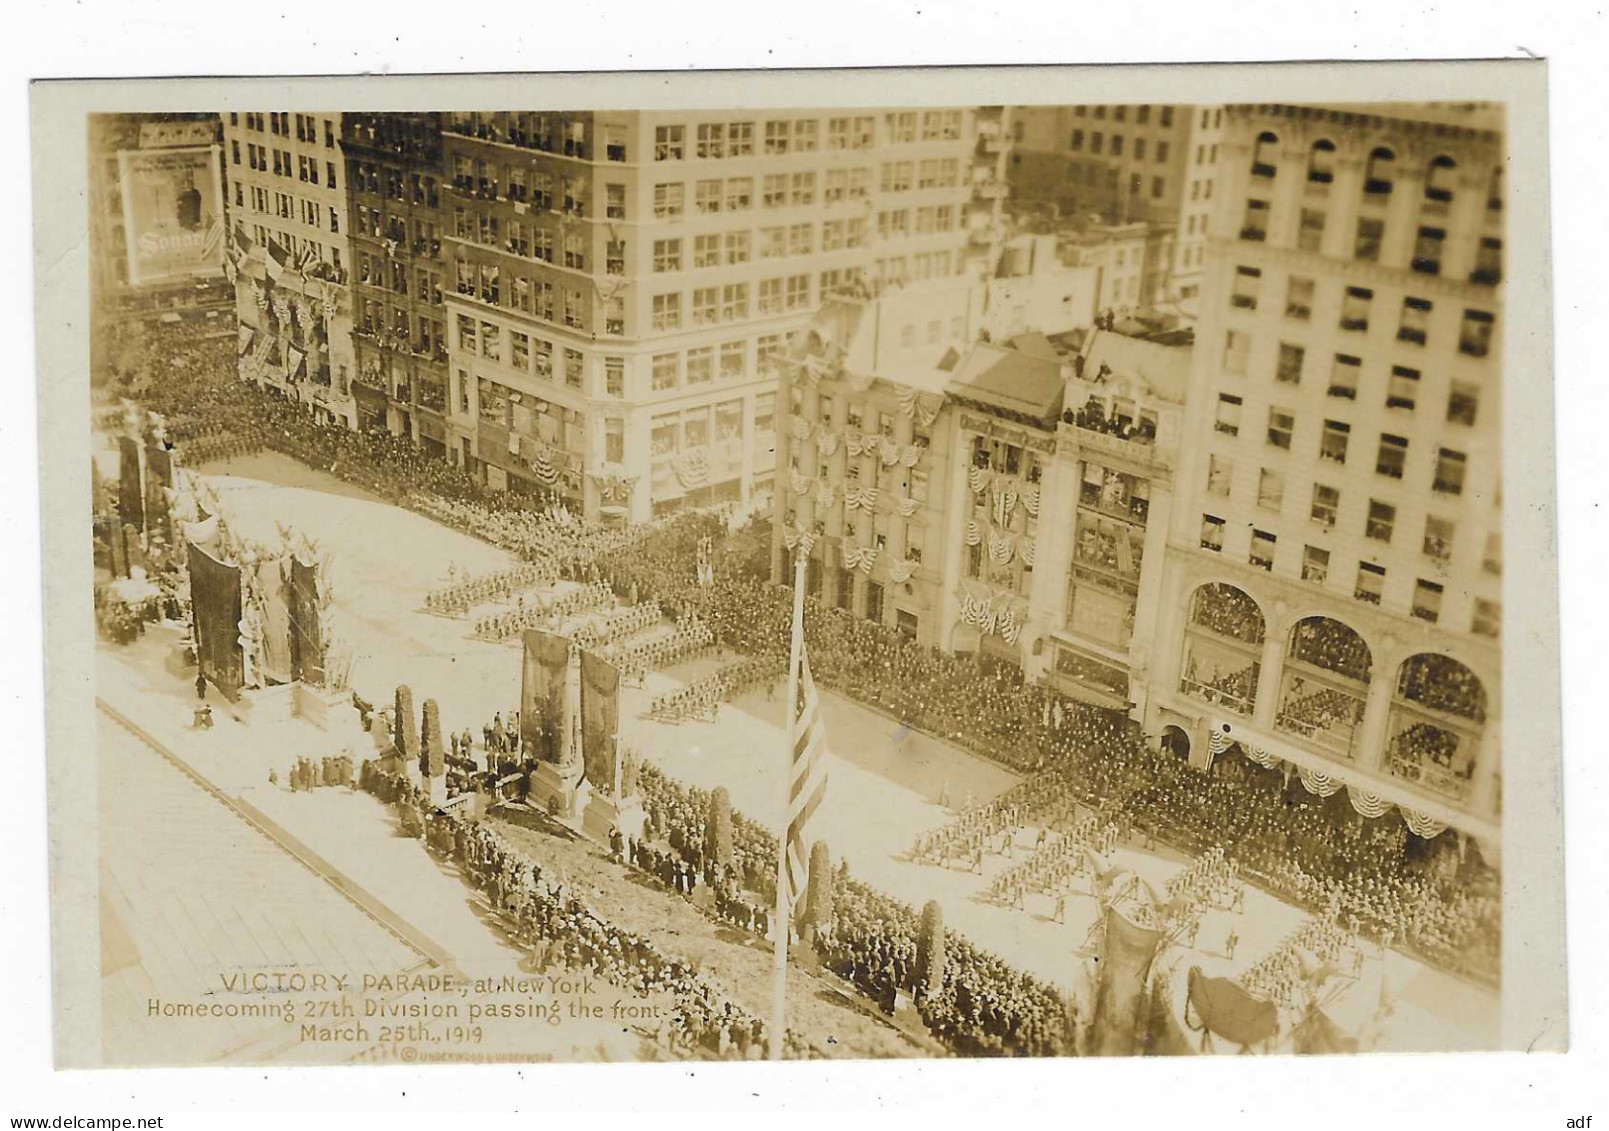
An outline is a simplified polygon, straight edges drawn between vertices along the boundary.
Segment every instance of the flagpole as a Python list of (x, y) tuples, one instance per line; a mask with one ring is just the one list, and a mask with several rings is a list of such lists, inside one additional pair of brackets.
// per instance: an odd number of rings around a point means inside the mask
[(797, 699), (803, 637), (803, 600), (807, 557), (802, 541), (795, 559), (794, 592), (789, 668), (784, 706), (784, 770), (781, 789), (782, 813), (783, 820), (777, 836), (777, 891), (774, 923), (774, 975), (772, 1016), (769, 1058), (774, 1061), (781, 1060), (785, 1030), (785, 1005), (787, 954), (791, 931), (787, 872), (788, 826), (790, 816)]

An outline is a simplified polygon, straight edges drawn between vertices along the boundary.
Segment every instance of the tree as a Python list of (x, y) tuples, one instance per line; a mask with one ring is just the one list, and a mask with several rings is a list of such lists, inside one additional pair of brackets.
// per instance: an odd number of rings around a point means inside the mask
[(731, 806), (728, 792), (724, 786), (716, 789), (711, 796), (706, 825), (704, 847), (706, 868), (724, 868), (730, 866), (733, 858), (733, 832)]
[(393, 724), (395, 729), (393, 737), (394, 743), (405, 765), (418, 763), (420, 744), (414, 710), (411, 688), (406, 685), (398, 685), (395, 694), (395, 707)]
[(829, 849), (825, 840), (818, 840), (813, 844), (809, 860), (809, 877), (805, 900), (805, 921), (818, 934), (831, 931), (834, 913), (834, 880)]
[(942, 909), (936, 900), (929, 900), (922, 909), (917, 945), (916, 968), (916, 989), (919, 996), (936, 996), (942, 988), (945, 965), (945, 936)]
[(433, 698), (424, 702), (423, 713), (421, 771), (428, 778), (440, 777), (444, 772), (444, 754), (438, 704)]

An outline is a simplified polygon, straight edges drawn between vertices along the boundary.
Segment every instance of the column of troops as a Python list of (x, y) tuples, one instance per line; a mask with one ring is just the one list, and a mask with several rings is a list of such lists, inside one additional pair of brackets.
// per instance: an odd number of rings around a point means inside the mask
[(758, 657), (740, 660), (684, 686), (657, 696), (650, 703), (648, 714), (657, 720), (678, 723), (690, 719), (715, 720), (721, 703), (762, 683), (773, 687), (786, 672), (786, 663), (781, 657)]

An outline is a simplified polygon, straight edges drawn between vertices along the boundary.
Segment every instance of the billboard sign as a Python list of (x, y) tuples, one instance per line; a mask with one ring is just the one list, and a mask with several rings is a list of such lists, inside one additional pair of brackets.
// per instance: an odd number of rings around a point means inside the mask
[(130, 284), (135, 286), (220, 275), (223, 267), (225, 225), (217, 146), (118, 152)]

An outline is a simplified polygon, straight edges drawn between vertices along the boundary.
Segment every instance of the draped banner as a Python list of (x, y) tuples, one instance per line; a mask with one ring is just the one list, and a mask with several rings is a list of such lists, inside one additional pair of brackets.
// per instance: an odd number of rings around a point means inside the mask
[(1093, 1022), (1094, 1055), (1130, 1056), (1139, 1050), (1137, 1040), (1148, 975), (1162, 935), (1157, 929), (1139, 926), (1108, 906), (1104, 913), (1103, 941), (1098, 964), (1098, 986)]
[(119, 437), (120, 475), (118, 500), (120, 523), (132, 525), (138, 530), (144, 530), (144, 496), (140, 462), (140, 447), (133, 437)]
[(1186, 1021), (1191, 1028), (1215, 1035), (1243, 1048), (1264, 1044), (1274, 1038), (1278, 1031), (1278, 1009), (1272, 1002), (1257, 999), (1231, 978), (1206, 977), (1198, 966), (1189, 970), (1186, 1012)]
[(284, 572), (286, 565), (284, 557), (258, 562), (255, 573), (262, 600), (261, 613), (261, 626), (263, 634), (262, 665), (264, 675), (273, 683), (287, 683), (294, 680), (291, 641), (293, 631)]
[(192, 542), (187, 548), (197, 657), (201, 674), (231, 701), (237, 699), (244, 677), (244, 660), (239, 638), (242, 613), (241, 577), (238, 567), (220, 562)]
[(290, 563), (290, 578), (286, 594), (290, 627), (289, 642), (292, 680), (299, 679), (316, 686), (324, 686), (325, 663), (318, 584), (317, 567), (292, 556)]
[(537, 758), (555, 763), (559, 758), (563, 708), (570, 642), (563, 636), (539, 630), (529, 630), (524, 633), (520, 725), (522, 742), (532, 742)]
[(581, 703), (585, 776), (595, 789), (613, 795), (616, 752), (619, 727), (619, 704), (620, 672), (616, 667), (590, 651), (583, 651), (581, 658)]

